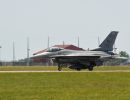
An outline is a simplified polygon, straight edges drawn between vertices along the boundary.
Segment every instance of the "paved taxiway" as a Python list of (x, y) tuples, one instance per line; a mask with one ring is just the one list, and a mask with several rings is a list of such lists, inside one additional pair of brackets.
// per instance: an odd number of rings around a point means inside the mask
[(108, 72), (130, 72), (130, 70), (109, 70), (107, 71), (0, 71), (0, 73), (64, 73), (65, 72), (66, 73), (77, 72), (75, 73), (80, 72), (86, 72), (93, 73), (97, 73), (104, 72), (102, 73), (106, 72), (110, 73)]

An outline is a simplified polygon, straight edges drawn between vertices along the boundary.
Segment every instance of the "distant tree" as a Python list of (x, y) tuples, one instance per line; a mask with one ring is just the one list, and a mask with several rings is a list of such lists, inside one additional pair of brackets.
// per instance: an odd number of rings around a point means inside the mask
[(120, 51), (119, 53), (120, 57), (127, 57), (128, 59), (129, 55), (126, 51)]

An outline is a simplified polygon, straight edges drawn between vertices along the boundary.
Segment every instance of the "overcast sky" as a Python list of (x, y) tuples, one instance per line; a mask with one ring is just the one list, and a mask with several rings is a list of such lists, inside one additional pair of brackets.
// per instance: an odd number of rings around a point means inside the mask
[(119, 31), (116, 43), (116, 47), (118, 48), (118, 51), (126, 51), (130, 53), (130, 16), (130, 0), (0, 0), (0, 45), (2, 46), (1, 51), (1, 60), (12, 60), (13, 56), (12, 51), (13, 53), (13, 40), (15, 43), (15, 51), (16, 59), (21, 59), (26, 57), (27, 41), (27, 37), (31, 38), (30, 39), (30, 57), (33, 53), (46, 48), (47, 46), (47, 37), (50, 36), (50, 46), (57, 44), (62, 44), (63, 40), (67, 44), (72, 44), (77, 45), (77, 41), (78, 35), (80, 40), (80, 47), (85, 49), (89, 48), (92, 49), (98, 47), (98, 35), (101, 41), (112, 31)]

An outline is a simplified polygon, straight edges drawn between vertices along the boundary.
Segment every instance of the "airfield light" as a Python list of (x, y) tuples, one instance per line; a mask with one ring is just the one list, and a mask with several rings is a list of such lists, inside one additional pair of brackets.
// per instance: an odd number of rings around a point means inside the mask
[(1, 52), (2, 46), (0, 46), (0, 63), (2, 66), (1, 56)]
[(79, 35), (78, 37), (78, 48), (79, 46)]
[(15, 43), (13, 41), (13, 67), (15, 64)]
[(30, 64), (30, 59), (29, 54), (30, 50), (29, 43), (29, 37), (27, 37), (27, 66), (31, 65)]

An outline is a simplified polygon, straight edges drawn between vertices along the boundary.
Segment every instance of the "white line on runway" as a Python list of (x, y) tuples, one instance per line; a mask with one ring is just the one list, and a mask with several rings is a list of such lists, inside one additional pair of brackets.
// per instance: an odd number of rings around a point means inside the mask
[(64, 73), (68, 72), (66, 73), (70, 72), (68, 73), (74, 72), (78, 72), (78, 73), (82, 72), (86, 72), (93, 73), (94, 72), (95, 73), (106, 72), (110, 73), (108, 72), (130, 72), (130, 70), (109, 70), (107, 71), (0, 71), (0, 73), (62, 73), (66, 72)]

